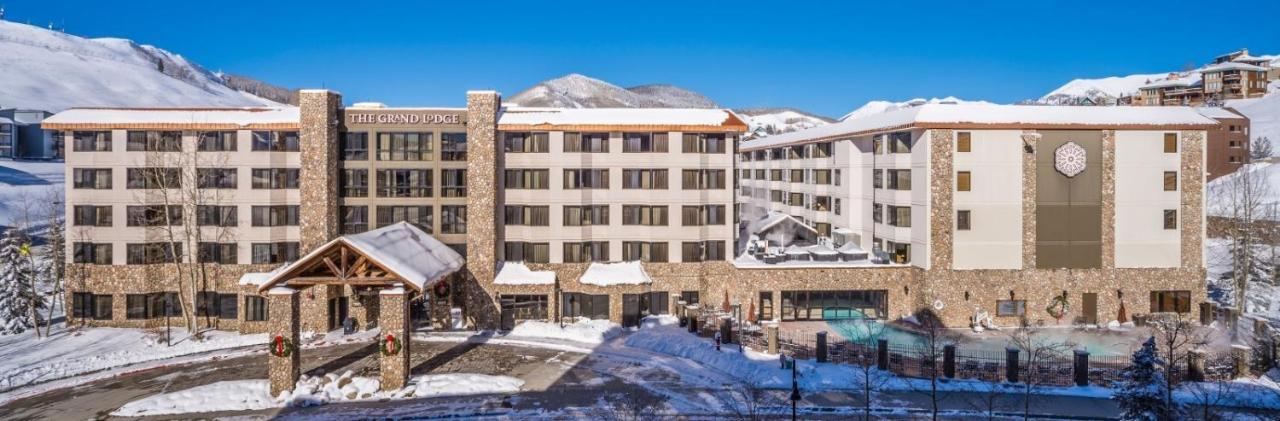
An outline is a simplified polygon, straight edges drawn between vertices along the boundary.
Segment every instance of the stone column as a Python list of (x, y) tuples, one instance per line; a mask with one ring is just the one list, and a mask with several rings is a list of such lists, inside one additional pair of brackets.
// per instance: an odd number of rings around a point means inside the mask
[(267, 328), (269, 344), (274, 347), (278, 336), (292, 344), (292, 349), (287, 357), (276, 356), (272, 353), (268, 353), (268, 374), (270, 385), (270, 392), (272, 396), (277, 396), (283, 391), (292, 391), (300, 376), (300, 312), (298, 291), (288, 287), (276, 287), (268, 291), (268, 317)]
[(1021, 136), (1025, 148), (1030, 148), (1029, 152), (1025, 149), (1022, 158), (1022, 173), (1023, 181), (1022, 204), (1022, 221), (1023, 225), (1022, 246), (1022, 269), (1036, 269), (1036, 236), (1037, 188), (1037, 156), (1036, 152), (1041, 135), (1033, 130), (1025, 130)]
[(378, 340), (385, 342), (389, 336), (399, 339), (402, 349), (394, 355), (385, 355), (380, 352), (381, 390), (397, 390), (403, 388), (407, 383), (410, 367), (411, 339), (409, 335), (408, 306), (408, 300), (403, 286), (396, 286), (379, 292), (379, 326), (382, 330)]
[(496, 216), (500, 198), (499, 191), (501, 147), (497, 131), (497, 117), (501, 101), (499, 93), (492, 91), (468, 91), (467, 96), (467, 206), (468, 212), (467, 255), (467, 269), (478, 284), (485, 290), (483, 294), (472, 294), (473, 299), (490, 301), (475, 303), (471, 310), (479, 328), (493, 329), (498, 327), (499, 317), (498, 305), (492, 292), (492, 285), (496, 269), (497, 250), (500, 242)]
[(930, 152), (929, 162), (930, 196), (930, 251), (929, 270), (947, 270), (952, 268), (953, 254), (953, 230), (954, 212), (953, 199), (955, 187), (955, 171), (953, 159), (954, 131), (945, 129), (933, 129), (928, 131)]
[(300, 254), (306, 254), (337, 236), (339, 226), (337, 205), (338, 201), (338, 132), (339, 120), (338, 109), (341, 105), (341, 96), (337, 92), (326, 90), (301, 90), (299, 104), (300, 113), (299, 136), (302, 163), (299, 178), (300, 210)]
[(1250, 361), (1251, 350), (1248, 346), (1242, 345), (1232, 345), (1231, 352), (1233, 363), (1233, 378), (1240, 378), (1248, 376), (1250, 373), (1250, 369), (1249, 365)]
[(1100, 238), (1101, 258), (1101, 269), (1115, 269), (1115, 188), (1116, 184), (1115, 141), (1116, 132), (1112, 130), (1104, 130), (1102, 134), (1101, 163), (1102, 174), (1101, 197), (1100, 207), (1101, 211), (1101, 234)]
[[(1183, 268), (1203, 270), (1203, 240), (1205, 236), (1204, 192), (1205, 178), (1204, 168), (1205, 150), (1204, 131), (1183, 131), (1180, 137), (1182, 142), (1181, 147), (1180, 166), (1181, 208), (1178, 215), (1181, 241), (1181, 262)], [(1203, 292), (1196, 294), (1202, 296)]]
[(778, 345), (779, 327), (775, 324), (770, 324), (765, 327), (766, 331), (768, 351), (771, 354), (778, 354), (779, 349)]

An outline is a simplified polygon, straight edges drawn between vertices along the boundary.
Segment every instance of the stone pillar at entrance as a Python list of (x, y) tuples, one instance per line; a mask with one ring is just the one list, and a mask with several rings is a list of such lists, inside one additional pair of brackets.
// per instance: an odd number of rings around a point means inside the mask
[(408, 312), (408, 300), (403, 286), (396, 286), (379, 292), (379, 301), (378, 324), (382, 330), (379, 339), (383, 344), (380, 348), (386, 347), (390, 349), (391, 344), (387, 344), (388, 336), (399, 340), (401, 347), (399, 351), (391, 355), (380, 352), (381, 389), (386, 390), (398, 390), (406, 385), (410, 368), (410, 346)]
[[(268, 373), (271, 396), (278, 396), (281, 392), (293, 390), (300, 375), (300, 357), (299, 353), (300, 329), (300, 315), (298, 291), (288, 287), (275, 287), (268, 291), (268, 317), (267, 330), (272, 351), (268, 355)], [(278, 356), (276, 352), (279, 345), (283, 345), (288, 356)], [(281, 341), (277, 342), (278, 336)]]

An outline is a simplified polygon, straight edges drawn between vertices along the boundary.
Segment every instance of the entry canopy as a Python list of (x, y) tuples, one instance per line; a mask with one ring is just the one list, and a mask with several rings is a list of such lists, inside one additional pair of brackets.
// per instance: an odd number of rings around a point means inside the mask
[(421, 291), (464, 267), (465, 259), (451, 248), (409, 223), (402, 222), (358, 234), (342, 236), (330, 241), (293, 263), (271, 272), (266, 282), (259, 285), (259, 291), (266, 291), (276, 286), (308, 286), (324, 284), (340, 284), (362, 286), (391, 286), (402, 283), (417, 291)]

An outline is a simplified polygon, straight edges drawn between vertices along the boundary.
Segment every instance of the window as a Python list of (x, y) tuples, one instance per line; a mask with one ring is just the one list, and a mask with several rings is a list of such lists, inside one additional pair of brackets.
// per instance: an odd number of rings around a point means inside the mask
[(236, 132), (232, 131), (208, 131), (198, 133), (197, 150), (201, 152), (228, 152), (237, 150), (236, 139)]
[(505, 205), (504, 220), (505, 225), (526, 226), (549, 226), (549, 206), (519, 205)]
[(835, 214), (837, 215), (841, 215), (842, 211), (841, 207), (842, 203), (840, 198), (834, 198), (833, 209)]
[(237, 255), (237, 243), (231, 243), (201, 242), (197, 245), (199, 247), (197, 256), (198, 262), (203, 263), (233, 264), (237, 264), (238, 260)]
[(369, 229), (368, 206), (339, 206), (339, 214), (341, 218), (341, 232), (344, 234), (354, 234), (364, 232)]
[(1178, 153), (1178, 137), (1176, 133), (1165, 133), (1163, 139), (1163, 149), (1164, 153)]
[(195, 301), (194, 312), (197, 317), (217, 317), (218, 301), (219, 294), (215, 292), (203, 291), (198, 291), (195, 295)]
[(689, 170), (687, 169), (682, 171), (682, 188), (686, 190), (712, 190), (725, 188), (725, 170)]
[(722, 225), (725, 224), (725, 205), (701, 205), (699, 206), (682, 206), (682, 226), (688, 226)]
[(596, 241), (594, 242), (565, 242), (563, 245), (563, 262), (568, 263), (604, 262), (609, 260), (609, 243), (606, 241)]
[(609, 205), (587, 205), (585, 206), (563, 206), (563, 226), (582, 226), (609, 225)]
[(339, 175), (339, 180), (340, 186), (339, 193), (341, 197), (368, 197), (368, 169), (343, 169)]
[(148, 318), (156, 318), (170, 316), (182, 316), (181, 307), (178, 298), (177, 292), (155, 292), (147, 294), (148, 300)]
[(682, 242), (682, 262), (697, 262), (725, 260), (725, 245), (724, 241), (703, 241), (699, 242)]
[(112, 262), (112, 245), (108, 243), (75, 242), (73, 245), (73, 263), (87, 264), (110, 265)]
[(107, 227), (112, 226), (112, 206), (76, 205), (73, 209), (74, 216), (73, 225), (80, 226), (94, 226)]
[(433, 208), (429, 206), (378, 206), (376, 210), (377, 222), (378, 227), (382, 227), (403, 221), (410, 223), (429, 234), (433, 233)]
[(813, 184), (824, 185), (828, 185), (832, 183), (831, 178), (831, 170), (827, 169), (819, 169), (813, 171)]
[(878, 203), (873, 203), (872, 210), (873, 222), (878, 223), (883, 223), (883, 205)]
[(779, 169), (769, 169), (769, 181), (782, 181), (782, 176), (783, 172)]
[(911, 206), (895, 206), (891, 205), (887, 207), (888, 225), (899, 227), (911, 227)]
[(788, 197), (787, 204), (791, 206), (806, 207), (807, 205), (806, 195), (804, 193), (796, 192), (791, 192)]
[(885, 175), (887, 175), (887, 188), (893, 190), (906, 191), (911, 189), (911, 170), (886, 170)]
[(699, 304), (699, 291), (682, 291), (681, 293), (680, 300), (686, 305), (694, 305)]
[(759, 294), (759, 314), (757, 315), (757, 319), (762, 321), (767, 320), (773, 320), (775, 317), (773, 302), (773, 295), (772, 291), (761, 291)]
[(889, 134), (890, 153), (910, 153), (912, 145), (911, 132), (897, 132)]
[(884, 153), (884, 135), (877, 135), (873, 137), (873, 153), (877, 155)]
[(664, 153), (668, 152), (668, 133), (662, 132), (657, 133), (623, 133), (623, 153)]
[(235, 189), (237, 186), (237, 168), (196, 168), (197, 184), (199, 188), (228, 189)]
[(564, 137), (563, 151), (567, 153), (607, 153), (609, 150), (608, 145), (609, 137), (609, 133), (587, 133), (565, 132)]
[(378, 186), (377, 197), (432, 197), (432, 170), (426, 169), (387, 169), (377, 171), (377, 180)]
[(725, 153), (726, 134), (722, 133), (683, 133), (683, 145), (682, 152), (687, 153), (718, 154)]
[(504, 133), (504, 152), (511, 153), (545, 153), (549, 152), (549, 134), (545, 132), (538, 132), (532, 133), (526, 132)]
[(609, 189), (609, 169), (564, 169), (564, 189)]
[(770, 197), (770, 201), (774, 203), (783, 203), (785, 200), (785, 192), (781, 190), (769, 190)]
[(884, 170), (879, 169), (875, 169), (873, 172), (873, 188), (883, 188), (884, 184)]
[(467, 161), (467, 140), (466, 133), (441, 133), (441, 161)]
[(959, 171), (957, 174), (957, 191), (971, 191), (971, 173), (968, 171)]
[(754, 178), (758, 180), (765, 180), (766, 178), (766, 171), (763, 169), (758, 169), (754, 170)]
[(1164, 191), (1177, 191), (1177, 185), (1178, 187), (1177, 178), (1177, 171), (1167, 171), (1163, 173), (1163, 187)]
[(623, 169), (623, 189), (647, 189), (664, 190), (668, 188), (668, 170), (664, 169)]
[(260, 296), (254, 296), (246, 295), (244, 298), (245, 306), (245, 321), (265, 321), (267, 314), (267, 303), (265, 298)]
[(831, 156), (832, 152), (832, 142), (823, 142), (823, 143), (812, 144), (811, 154), (811, 158), (826, 158)]
[(899, 264), (908, 264), (910, 261), (910, 243), (899, 243), (887, 241), (886, 251), (890, 253), (890, 260)]
[(1190, 291), (1150, 291), (1150, 313), (1165, 312), (1190, 313), (1191, 309), (1191, 302)]
[(465, 197), (467, 193), (466, 169), (441, 169), (442, 176), (441, 197)]
[(959, 152), (971, 152), (971, 132), (957, 132), (956, 151)]
[(605, 320), (609, 319), (609, 295), (605, 294), (594, 295), (581, 293), (564, 292), (561, 299), (562, 307), (561, 316), (570, 318), (581, 317), (592, 319), (601, 319)]
[(237, 301), (238, 296), (235, 294), (218, 294), (217, 297), (218, 307), (217, 314), (219, 319), (227, 319), (232, 320), (237, 319)]
[(106, 294), (101, 295), (86, 293), (73, 293), (73, 317), (97, 320), (108, 320), (112, 319), (112, 295)]
[(290, 151), (295, 152), (300, 150), (298, 132), (284, 132), (252, 131), (252, 151)]
[(132, 320), (145, 319), (149, 317), (149, 298), (147, 294), (126, 294), (126, 319)]
[(251, 187), (254, 189), (297, 189), (299, 185), (299, 169), (272, 168), (266, 169), (251, 169), (251, 176), (252, 180)]
[(148, 189), (171, 188), (179, 188), (181, 184), (181, 171), (177, 168), (159, 168), (151, 167), (149, 168), (128, 168), (126, 171), (127, 178), (126, 183), (126, 189)]
[(971, 230), (971, 210), (958, 210), (956, 220), (956, 229), (962, 231), (966, 231)]
[(837, 186), (840, 186), (841, 182), (841, 170), (839, 169), (835, 169), (834, 172), (834, 177), (833, 184)]
[(342, 134), (342, 151), (341, 160), (363, 161), (368, 159), (368, 132), (346, 132)]
[(508, 189), (549, 189), (549, 170), (545, 169), (505, 169), (504, 187)]
[(299, 242), (277, 242), (275, 243), (256, 243), (252, 244), (252, 264), (276, 264), (294, 261), (298, 259), (299, 253)]
[(623, 261), (659, 262), (664, 263), (668, 262), (668, 244), (664, 242), (639, 242), (625, 241), (622, 243), (623, 251)]
[(1026, 309), (1026, 300), (997, 300), (997, 316), (1021, 316), (1025, 315)]
[(133, 151), (156, 152), (179, 152), (182, 150), (181, 139), (181, 132), (175, 131), (128, 131), (127, 136), (126, 151)]
[(789, 170), (788, 177), (788, 181), (792, 183), (801, 183), (805, 182), (805, 170), (801, 169), (793, 169)]
[(107, 131), (76, 131), (72, 133), (73, 141), (73, 151), (80, 152), (107, 152), (111, 151), (111, 132)]
[(504, 242), (504, 257), (506, 261), (536, 263), (549, 263), (549, 243), (511, 242)]
[(639, 294), (639, 306), (642, 315), (657, 315), (668, 314), (669, 310), (669, 293), (664, 291), (653, 291)]
[(1177, 210), (1163, 210), (1163, 228), (1166, 230), (1176, 230), (1178, 225)]
[(378, 160), (385, 161), (428, 161), (433, 160), (432, 133), (420, 132), (392, 132), (388, 133), (378, 133)]
[(238, 225), (237, 208), (235, 205), (228, 205), (224, 206), (216, 205), (198, 205), (196, 209), (197, 226), (204, 226), (229, 227), (234, 227)]
[(668, 226), (668, 207), (664, 205), (653, 206), (645, 205), (623, 205), (622, 213), (623, 219), (623, 225), (662, 226)]
[(465, 234), (467, 231), (466, 218), (467, 220), (467, 210), (466, 206), (452, 205), (441, 206), (442, 214), (442, 223), (441, 232), (444, 234)]
[(813, 223), (813, 228), (817, 231), (819, 236), (827, 237), (831, 237), (831, 224), (827, 223), (819, 223)]
[(111, 169), (97, 169), (75, 168), (73, 171), (73, 186), (77, 189), (99, 189), (108, 190), (112, 188), (112, 173)]
[(135, 227), (177, 226), (183, 224), (183, 210), (181, 205), (142, 205), (140, 206), (126, 206), (126, 226)]
[(251, 206), (251, 226), (258, 227), (295, 226), (299, 225), (299, 205), (272, 205), (270, 206)]
[(134, 243), (126, 244), (126, 251), (127, 256), (126, 263), (131, 265), (148, 264), (173, 263), (182, 259), (182, 244), (174, 242), (170, 248), (171, 243), (157, 242), (155, 243)]
[(813, 201), (810, 207), (812, 210), (821, 211), (830, 211), (831, 207), (831, 196), (813, 196)]

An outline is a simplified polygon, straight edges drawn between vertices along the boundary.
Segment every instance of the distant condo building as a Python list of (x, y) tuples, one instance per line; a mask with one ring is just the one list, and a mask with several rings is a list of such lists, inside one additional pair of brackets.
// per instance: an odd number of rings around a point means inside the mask
[[(267, 289), (283, 284), (301, 288), (302, 329), (327, 332), (350, 316), (366, 328), (377, 320), (377, 292), (392, 269), (377, 279), (351, 275), (369, 266), (388, 268), (367, 245), (359, 260), (313, 252), (344, 236), (427, 235), (465, 257), (465, 269), (438, 284), (409, 279), (413, 322), (438, 328), (510, 328), (522, 320), (608, 319), (633, 327), (645, 315), (677, 312), (681, 303), (720, 306), (726, 302), (761, 319), (787, 321), (904, 317), (927, 307), (952, 326), (967, 326), (987, 316), (999, 323), (1052, 319), (1043, 309), (1067, 301), (1062, 323), (1098, 324), (1117, 319), (1119, 313), (1189, 312), (1205, 299), (1203, 242), (1206, 137), (1220, 123), (1189, 108), (1014, 106), (931, 104), (853, 119), (800, 131), (741, 142), (748, 125), (724, 109), (567, 109), (506, 106), (495, 91), (468, 91), (466, 108), (394, 108), (372, 103), (345, 105), (335, 91), (304, 90), (297, 108), (76, 108), (57, 114), (43, 123), (66, 142), (68, 306), (72, 322), (114, 326), (158, 327), (187, 300), (203, 326), (249, 332), (266, 331)], [(303, 264), (340, 273), (341, 283), (293, 274)]]

